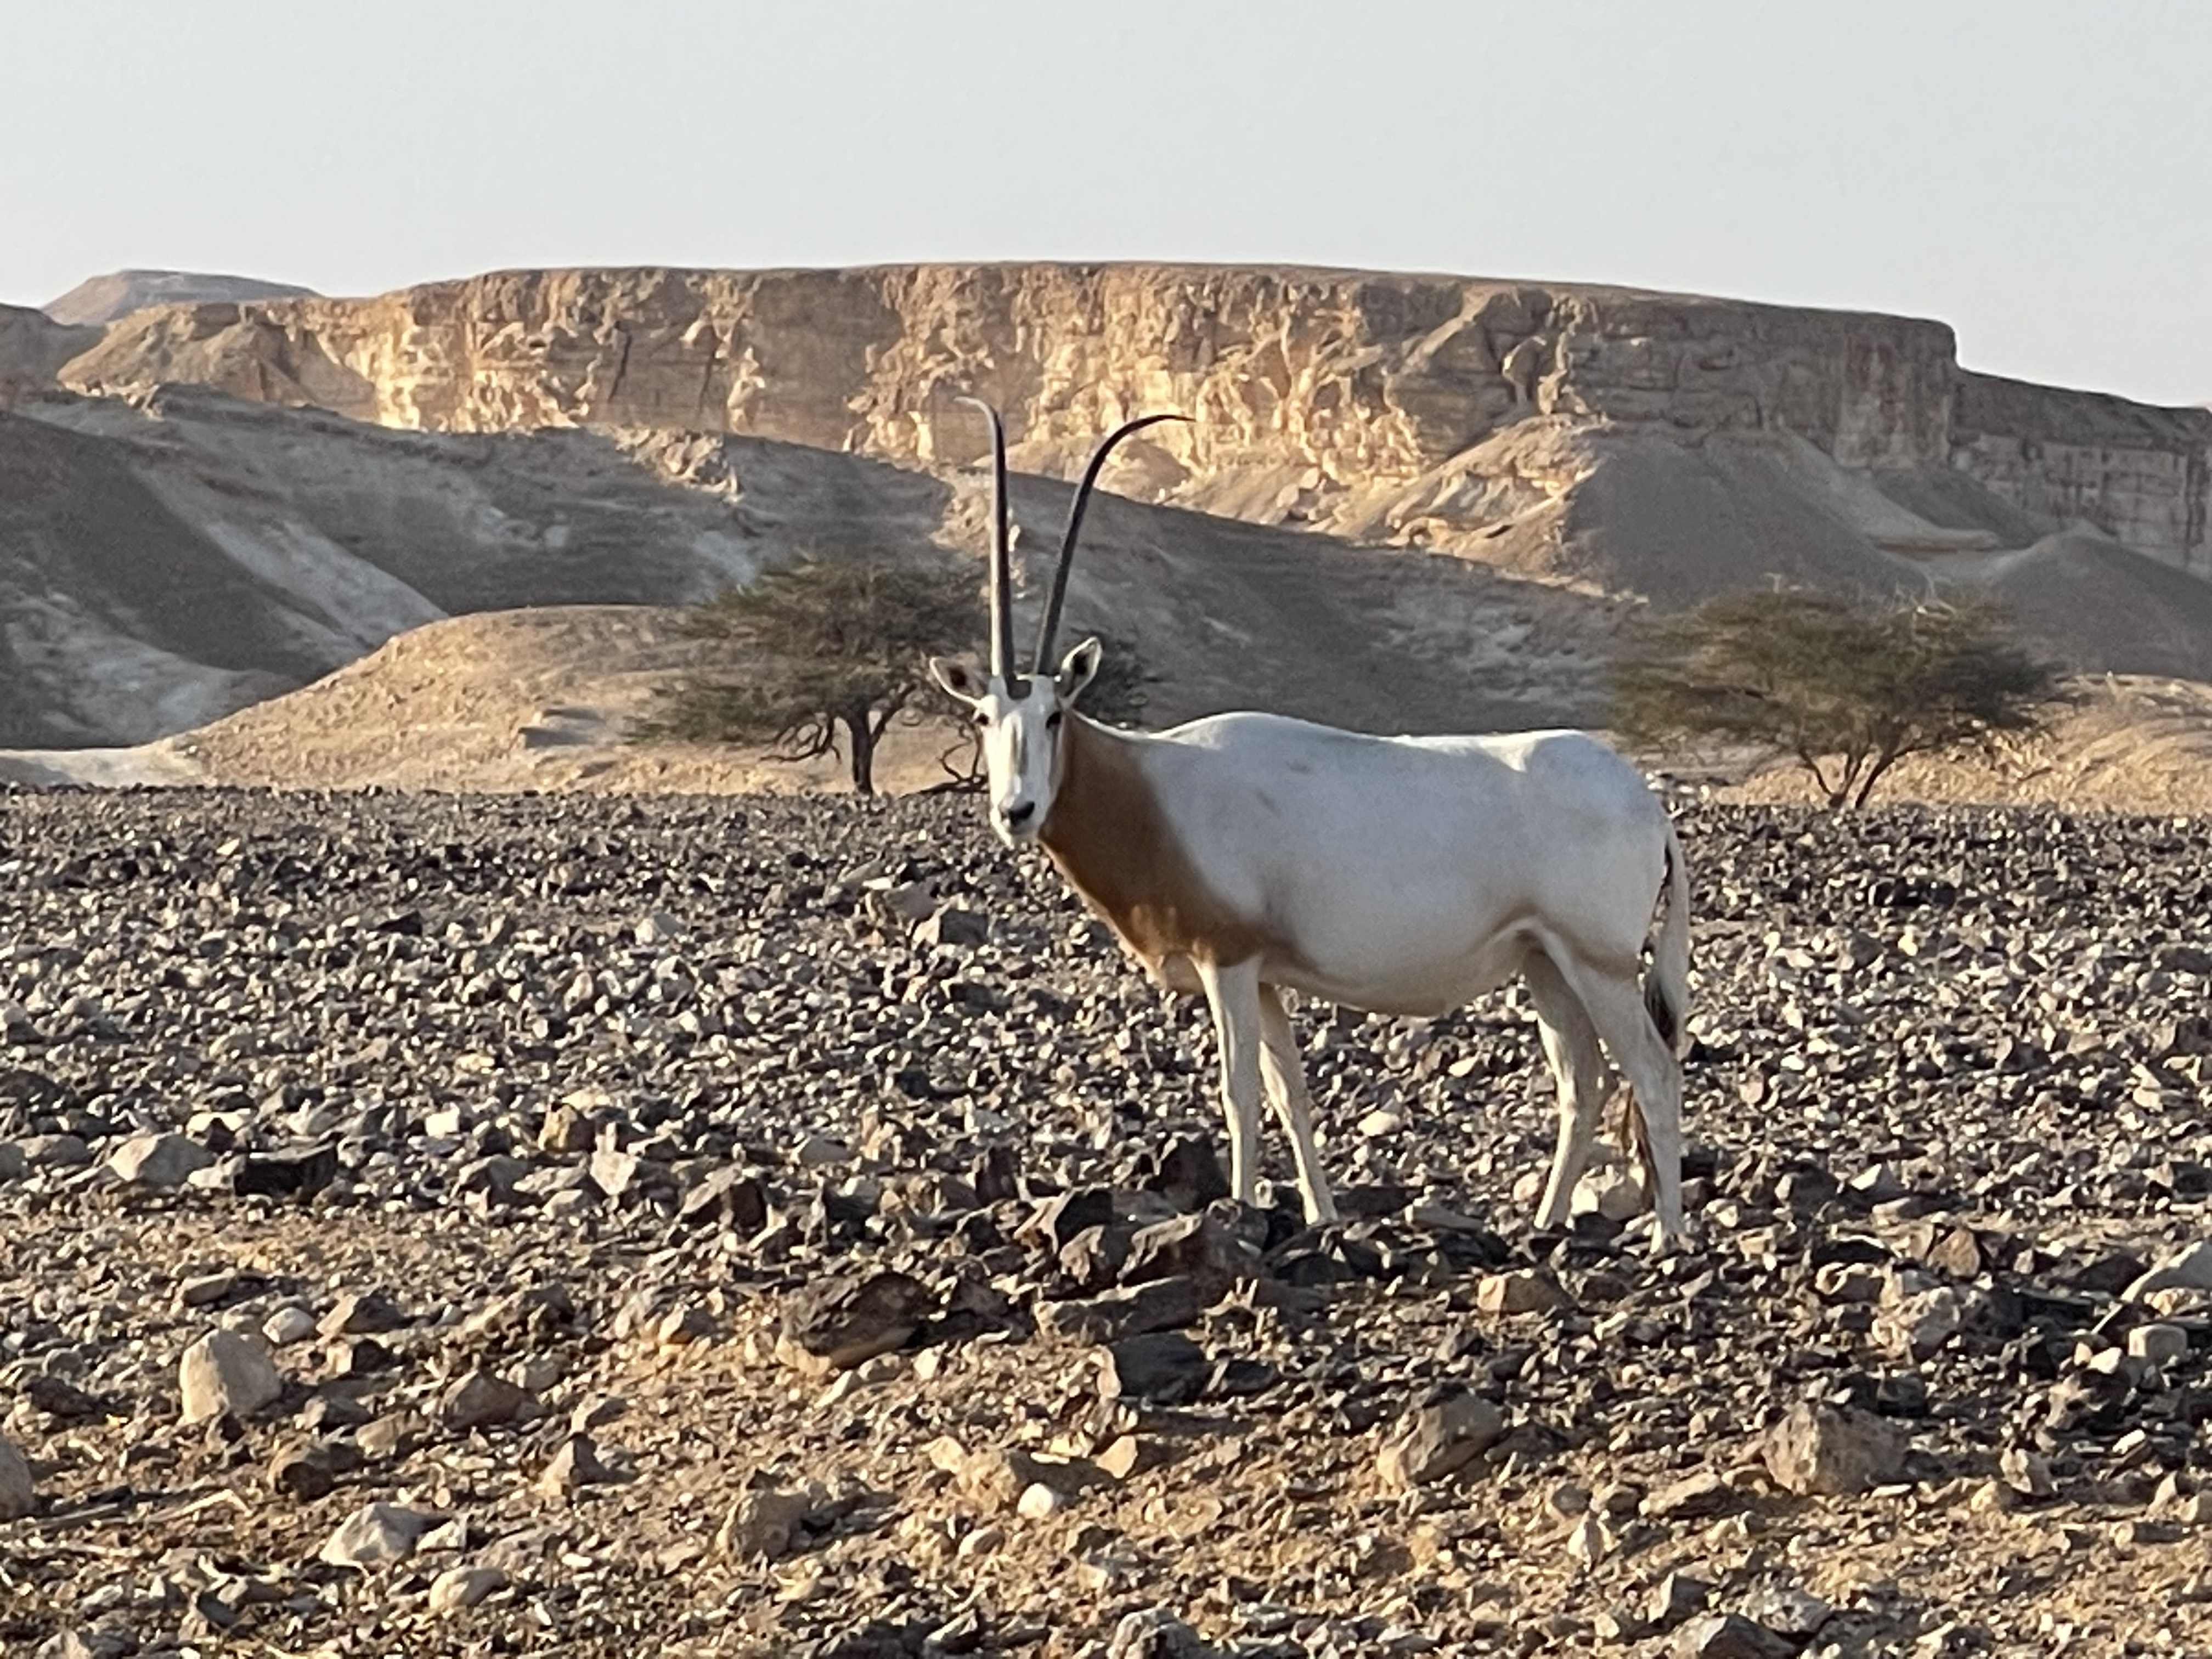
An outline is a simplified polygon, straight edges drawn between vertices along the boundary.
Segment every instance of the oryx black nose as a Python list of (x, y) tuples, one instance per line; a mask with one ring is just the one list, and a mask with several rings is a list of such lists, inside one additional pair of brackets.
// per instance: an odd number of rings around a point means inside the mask
[(1036, 809), (1035, 802), (1025, 801), (1008, 807), (1003, 814), (1006, 821), (1010, 828), (1019, 828), (1026, 824), (1034, 815)]

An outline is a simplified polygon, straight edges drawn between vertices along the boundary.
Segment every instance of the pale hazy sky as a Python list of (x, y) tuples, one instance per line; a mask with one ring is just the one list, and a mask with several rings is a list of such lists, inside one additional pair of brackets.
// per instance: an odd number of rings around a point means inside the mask
[(1954, 325), (1970, 367), (2171, 403), (2212, 398), (2212, 0), (1549, 0), (1018, 3), (678, 0), (0, 0), (0, 301), (38, 305), (96, 271), (145, 265), (245, 273), (353, 294), (501, 267), (605, 263), (737, 266), (1020, 258), (1292, 262), (1598, 282), (1936, 317)]

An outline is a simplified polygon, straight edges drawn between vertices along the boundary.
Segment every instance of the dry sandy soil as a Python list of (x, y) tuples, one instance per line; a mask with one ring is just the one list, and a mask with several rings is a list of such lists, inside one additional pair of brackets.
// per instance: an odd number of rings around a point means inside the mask
[[(0, 775), (27, 782), (195, 783), (278, 787), (709, 793), (841, 790), (848, 786), (839, 758), (785, 764), (751, 750), (629, 742), (625, 735), (667, 677), (702, 660), (670, 609), (601, 606), (542, 608), (459, 618), (410, 632), (314, 684), (183, 735), (131, 749), (0, 752)], [(1988, 804), (2032, 803), (2127, 813), (2212, 813), (2212, 688), (2191, 681), (2109, 676), (2077, 684), (2078, 703), (2045, 735), (2008, 744), (1993, 757), (1917, 757), (1901, 765), (1881, 787), (1883, 799)], [(1601, 663), (1577, 650), (1571, 609), (1543, 625), (1525, 590), (1505, 589), (1518, 614), (1498, 609), (1491, 664), (1465, 663), (1473, 693), (1455, 709), (1441, 698), (1412, 701), (1431, 730), (1462, 712), (1476, 725), (1519, 726), (1590, 718)], [(1433, 652), (1437, 684), (1449, 673), (1450, 644), (1476, 628), (1486, 578), (1421, 586), (1424, 575), (1461, 576), (1449, 562), (1379, 555), (1370, 570), (1407, 653)], [(878, 787), (896, 794), (945, 783), (947, 754), (965, 763), (958, 728), (934, 722), (895, 727), (878, 760)], [(1676, 775), (1739, 801), (1814, 800), (1809, 781), (1786, 764), (1759, 771), (1752, 758), (1706, 764), (1665, 761)], [(1207, 710), (1185, 689), (1162, 688), (1146, 722), (1151, 726)], [(1313, 620), (1277, 601), (1283, 641)], [(1340, 647), (1336, 661), (1373, 659), (1387, 648), (1378, 641), (1358, 659)], [(1484, 675), (1504, 681), (1486, 701)], [(1343, 590), (1315, 603), (1346, 602)]]
[[(2039, 804), (2075, 810), (2156, 814), (2212, 815), (2212, 688), (2196, 682), (2135, 677), (2106, 677), (2078, 685), (2079, 703), (2044, 734), (2004, 743), (1990, 757), (1916, 757), (1900, 763), (1879, 787), (1881, 799), (1963, 804)], [(1804, 801), (1817, 799), (1802, 770), (1778, 766), (1745, 781), (1723, 786), (1723, 798), (1747, 801)]]

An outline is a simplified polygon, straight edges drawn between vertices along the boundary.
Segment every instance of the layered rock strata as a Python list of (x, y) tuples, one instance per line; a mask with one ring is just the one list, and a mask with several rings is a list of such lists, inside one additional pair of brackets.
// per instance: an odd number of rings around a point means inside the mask
[[(1534, 416), (1581, 428), (1650, 432), (1694, 443), (1711, 435), (1790, 434), (1844, 468), (1890, 475), (1960, 471), (2019, 514), (2027, 539), (2082, 520), (2155, 557), (2203, 574), (2209, 415), (2005, 382), (1959, 369), (1950, 329), (1934, 322), (1597, 288), (1318, 270), (1149, 265), (1019, 264), (762, 271), (580, 270), (496, 273), (354, 301), (317, 298), (157, 308), (124, 319), (62, 374), (71, 387), (104, 393), (191, 380), (258, 400), (318, 405), (388, 426), (470, 432), (570, 425), (746, 433), (912, 463), (973, 459), (981, 425), (952, 398), (981, 394), (1006, 410), (1018, 467), (1066, 475), (1102, 428), (1138, 409), (1182, 409), (1194, 423), (1148, 432), (1116, 474), (1116, 489), (1251, 520), (1449, 545), (1577, 481), (1521, 469), (1531, 447), (1484, 450)], [(1986, 532), (1993, 507), (1980, 501), (1966, 516)]]
[(1531, 413), (1716, 431), (1787, 428), (1851, 465), (1929, 465), (1946, 459), (1954, 349), (1941, 324), (1625, 291), (1340, 271), (1133, 265), (1021, 265), (750, 272), (594, 270), (500, 273), (357, 301), (313, 300), (166, 308), (128, 319), (66, 374), (78, 389), (113, 392), (180, 379), (265, 400), (311, 403), (390, 426), (471, 430), (572, 424), (728, 429), (909, 460), (967, 456), (981, 439), (970, 416), (946, 408), (953, 393), (979, 393), (1006, 407), (1033, 464), (1057, 462), (1129, 409), (1170, 405), (1199, 418), (1158, 438), (1160, 483), (1254, 469), (1316, 474), (1307, 489), (1413, 479)]
[(1950, 463), (2025, 510), (2066, 523), (2083, 521), (2140, 551), (2203, 577), (2212, 578), (2212, 551), (2208, 551), (2208, 458), (2212, 456), (2212, 408), (2159, 408), (2100, 393), (2065, 390), (1971, 373), (1958, 376), (1951, 432)]

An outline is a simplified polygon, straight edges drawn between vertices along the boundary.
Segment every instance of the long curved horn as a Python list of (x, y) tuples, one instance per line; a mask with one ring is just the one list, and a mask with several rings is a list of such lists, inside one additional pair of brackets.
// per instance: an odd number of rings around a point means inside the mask
[(1059, 626), (1073, 554), (1080, 528), (1096, 482), (1109, 453), (1121, 440), (1148, 426), (1164, 421), (1190, 421), (1190, 416), (1175, 413), (1157, 413), (1129, 421), (1111, 432), (1095, 449), (1073, 497), (1056, 569), (1042, 623), (1032, 672), (1041, 675), (1051, 672), (1050, 655)]
[(958, 399), (983, 411), (989, 423), (993, 447), (992, 559), (989, 581), (990, 641), (990, 670), (994, 678), (1004, 680), (1013, 673), (1011, 561), (1005, 436), (1001, 419), (996, 409), (978, 398), (962, 396)]

